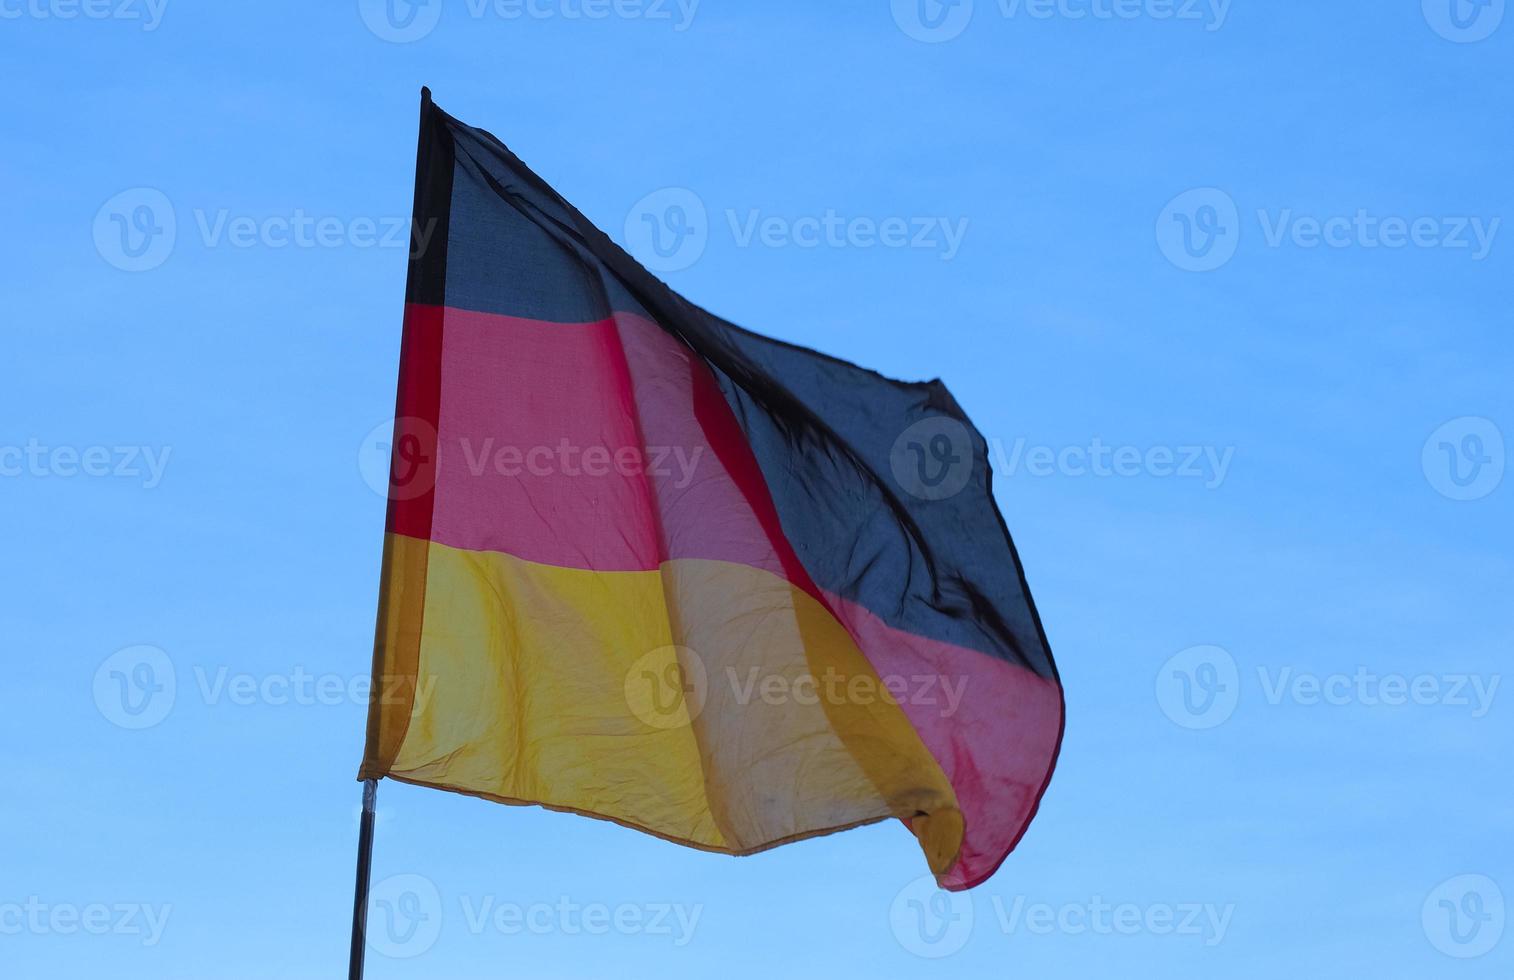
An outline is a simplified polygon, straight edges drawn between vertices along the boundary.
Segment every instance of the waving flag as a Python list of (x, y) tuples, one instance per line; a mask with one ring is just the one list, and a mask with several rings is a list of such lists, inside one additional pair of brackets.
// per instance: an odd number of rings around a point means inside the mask
[(492, 136), (448, 116), (423, 95), (412, 262), (409, 275), (371, 710), (362, 779), (390, 778), (513, 804), (531, 804), (606, 819), (693, 847), (738, 855), (893, 817), (909, 826), (943, 888), (967, 889), (989, 877), (1023, 835), (1050, 777), (1061, 738), (1064, 705), (1055, 667), (1008, 532), (993, 500), (986, 445), (942, 383), (906, 383), (736, 327), (690, 304), (623, 252)]

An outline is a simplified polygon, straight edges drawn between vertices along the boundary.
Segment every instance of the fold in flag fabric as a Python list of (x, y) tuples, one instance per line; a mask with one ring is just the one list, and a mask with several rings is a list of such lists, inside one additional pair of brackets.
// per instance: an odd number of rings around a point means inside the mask
[(424, 92), (410, 261), (368, 737), (360, 778), (389, 778), (512, 804), (529, 804), (596, 817), (709, 851), (740, 855), (894, 817), (910, 828), (942, 888), (967, 889), (991, 876), (1022, 836), (1048, 783), (1061, 741), (1064, 707), (1056, 669), (1010, 537), (992, 496), (986, 444), (941, 382), (906, 383), (739, 328), (687, 302), (608, 239), (495, 138), (442, 112)]

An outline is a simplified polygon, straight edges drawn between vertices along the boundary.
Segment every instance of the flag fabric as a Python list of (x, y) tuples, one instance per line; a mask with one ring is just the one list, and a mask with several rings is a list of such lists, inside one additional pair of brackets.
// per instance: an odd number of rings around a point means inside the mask
[(909, 827), (942, 888), (970, 889), (996, 870), (1032, 821), (1059, 751), (1065, 710), (1058, 675), (1014, 547), (993, 497), (986, 443), (941, 382), (907, 383), (731, 325), (685, 300), (632, 259), (488, 133), (461, 123), (435, 106), (423, 92), (414, 217), (370, 715), (362, 778), (389, 778), (512, 804), (531, 804), (605, 819), (696, 848), (737, 855), (895, 817)]

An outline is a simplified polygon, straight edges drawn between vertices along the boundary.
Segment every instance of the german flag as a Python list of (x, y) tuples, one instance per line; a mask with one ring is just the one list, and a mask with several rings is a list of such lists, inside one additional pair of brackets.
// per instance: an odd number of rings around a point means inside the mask
[(1055, 666), (1011, 539), (993, 498), (986, 443), (941, 382), (907, 383), (736, 327), (686, 301), (621, 250), (490, 134), (447, 115), (423, 91), (414, 216), (374, 669), (376, 687), (360, 779), (390, 778), (510, 804), (532, 804), (613, 821), (685, 845), (737, 856), (894, 817), (908, 825), (943, 888), (965, 890), (989, 878), (1024, 834), (1047, 785), (1059, 748), (1065, 708)]

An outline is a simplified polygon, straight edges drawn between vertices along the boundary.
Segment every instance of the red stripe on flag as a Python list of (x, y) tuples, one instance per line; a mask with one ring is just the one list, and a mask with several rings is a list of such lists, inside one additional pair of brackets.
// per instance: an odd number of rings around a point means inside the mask
[(498, 552), (541, 564), (601, 571), (654, 571), (666, 560), (689, 558), (729, 561), (768, 570), (819, 596), (783, 535), (757, 466), (706, 365), (656, 324), (630, 314), (595, 323), (559, 324), (461, 310), (412, 307), (447, 323), (440, 367), (447, 386), (437, 417), (435, 515), (401, 501), (404, 517), (393, 530), (465, 550)]
[(422, 539), (430, 538), (436, 499), (438, 443), (444, 325), (443, 308), (408, 304), (405, 315), (392, 447), (388, 513), (386, 523), (388, 531)]

